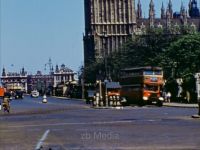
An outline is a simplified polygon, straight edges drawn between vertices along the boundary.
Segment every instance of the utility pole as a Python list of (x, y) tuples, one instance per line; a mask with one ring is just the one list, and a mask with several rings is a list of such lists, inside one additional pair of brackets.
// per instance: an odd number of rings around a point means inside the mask
[[(53, 66), (51, 58), (50, 57), (48, 61), (45, 65), (45, 70), (48, 70), (46, 69), (48, 65), (49, 68), (49, 73), (48, 73), (50, 76), (53, 75)], [(43, 83), (44, 85), (44, 91), (45, 95), (47, 91), (47, 85), (48, 81), (47, 83), (48, 79), (48, 78), (45, 74), (45, 78)], [(49, 86), (50, 85), (48, 85), (48, 86)]]
[(82, 99), (85, 99), (85, 89), (84, 82), (85, 84), (84, 78), (85, 80), (85, 75), (84, 74), (85, 70), (84, 69), (86, 68), (82, 68), (81, 82), (82, 90)]
[(105, 30), (103, 33), (103, 45), (104, 49), (103, 47), (104, 53), (104, 63), (105, 67), (104, 65), (105, 69), (105, 80), (107, 80), (107, 57), (108, 53), (107, 44), (107, 37), (108, 39), (107, 33)]
[(172, 78), (175, 79), (176, 79), (176, 72), (177, 62), (173, 62), (172, 67)]
[(195, 75), (196, 81), (196, 88), (197, 94), (198, 108), (198, 115), (194, 115), (191, 117), (196, 118), (200, 118), (200, 73), (196, 73)]
[(107, 40), (108, 37), (106, 32), (104, 30), (103, 35), (104, 40), (103, 38), (104, 52), (104, 56), (105, 70), (105, 77), (104, 81), (105, 87), (105, 95), (106, 107), (108, 107), (108, 101), (107, 86), (108, 79), (107, 64), (107, 57), (108, 53)]

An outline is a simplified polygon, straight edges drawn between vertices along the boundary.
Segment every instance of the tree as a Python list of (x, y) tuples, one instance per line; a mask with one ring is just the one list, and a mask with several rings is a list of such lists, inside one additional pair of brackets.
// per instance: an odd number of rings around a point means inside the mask
[(182, 77), (186, 75), (187, 74), (193, 74), (198, 71), (200, 70), (200, 34), (189, 34), (191, 35), (186, 35), (176, 41), (171, 44), (170, 44), (169, 48), (165, 51), (164, 56), (164, 61), (163, 61), (165, 65), (162, 67), (166, 67), (170, 66), (170, 67), (175, 69), (175, 77)]
[(167, 77), (168, 79), (171, 75), (174, 81), (177, 78), (182, 78), (183, 80), (183, 85), (182, 85), (184, 92), (182, 93), (188, 93), (189, 91), (190, 96), (190, 100), (188, 100), (189, 102), (192, 98), (193, 100), (196, 98), (195, 89), (195, 82), (194, 75), (195, 73), (200, 71), (200, 34), (188, 34), (190, 35), (185, 35), (176, 41), (170, 44), (170, 45), (163, 55), (163, 67), (165, 71), (165, 72), (168, 76)]
[(117, 75), (119, 75), (119, 73), (120, 69), (129, 67), (150, 66), (162, 66), (162, 64), (164, 64), (163, 60), (164, 54), (163, 54), (169, 46), (172, 41), (177, 38), (177, 35), (174, 35), (164, 34), (164, 30), (163, 30), (159, 28), (155, 29), (154, 28), (152, 29), (148, 29), (144, 35), (136, 35), (131, 39), (128, 40), (121, 48), (118, 52), (118, 53), (113, 54), (110, 58), (110, 67), (113, 71), (112, 78), (117, 80), (118, 79)]

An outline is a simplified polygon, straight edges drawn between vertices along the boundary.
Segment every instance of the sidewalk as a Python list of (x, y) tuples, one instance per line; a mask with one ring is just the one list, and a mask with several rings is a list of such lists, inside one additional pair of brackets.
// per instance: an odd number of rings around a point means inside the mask
[(164, 101), (163, 106), (172, 107), (179, 107), (192, 108), (198, 108), (198, 104), (191, 104), (181, 103), (169, 102), (171, 103), (165, 102)]

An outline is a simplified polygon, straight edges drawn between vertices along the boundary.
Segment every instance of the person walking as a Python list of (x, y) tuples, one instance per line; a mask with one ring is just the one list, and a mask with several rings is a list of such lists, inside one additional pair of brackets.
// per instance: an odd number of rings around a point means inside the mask
[(168, 91), (166, 95), (167, 99), (167, 103), (168, 101), (170, 104), (171, 100), (171, 93)]
[(7, 91), (4, 95), (2, 102), (2, 106), (5, 113), (7, 111), (9, 114), (10, 110), (10, 102), (11, 94), (8, 92)]

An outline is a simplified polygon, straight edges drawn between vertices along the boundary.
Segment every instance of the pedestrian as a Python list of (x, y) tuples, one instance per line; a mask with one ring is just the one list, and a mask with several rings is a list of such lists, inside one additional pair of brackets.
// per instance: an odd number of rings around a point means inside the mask
[(170, 103), (171, 99), (171, 93), (168, 91), (166, 95), (167, 99), (168, 100), (166, 101)]
[(10, 110), (10, 102), (11, 94), (8, 92), (7, 91), (4, 95), (2, 102), (2, 106), (5, 113), (6, 110), (9, 114)]
[(166, 97), (166, 91), (163, 91), (161, 94), (164, 99), (165, 102), (167, 98)]

